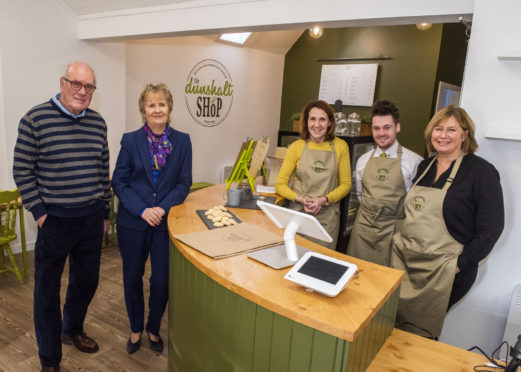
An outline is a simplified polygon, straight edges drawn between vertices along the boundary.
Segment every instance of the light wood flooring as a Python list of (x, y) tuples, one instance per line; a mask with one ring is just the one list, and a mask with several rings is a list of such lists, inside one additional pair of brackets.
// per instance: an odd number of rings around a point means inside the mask
[[(121, 261), (117, 245), (108, 245), (103, 248), (100, 275), (100, 282), (95, 296), (89, 308), (84, 327), (86, 333), (98, 342), (100, 349), (96, 354), (87, 354), (80, 352), (72, 346), (63, 345), (63, 357), (59, 369), (64, 372), (81, 371), (167, 371), (167, 358), (167, 320), (167, 310), (164, 315), (160, 333), (165, 345), (162, 355), (155, 353), (149, 348), (148, 339), (144, 333), (141, 349), (130, 356), (126, 351), (126, 342), (129, 336), (129, 323), (124, 302)], [(14, 274), (8, 272), (0, 274), (0, 372), (21, 372), (40, 371), (41, 367), (38, 359), (33, 319), (34, 255), (32, 250), (29, 254), (29, 272), (25, 284), (20, 285)], [(144, 279), (145, 303), (147, 307), (149, 268), (148, 263)], [(61, 299), (63, 304), (67, 282), (67, 266), (62, 279)], [(22, 257), (18, 257), (20, 263)]]

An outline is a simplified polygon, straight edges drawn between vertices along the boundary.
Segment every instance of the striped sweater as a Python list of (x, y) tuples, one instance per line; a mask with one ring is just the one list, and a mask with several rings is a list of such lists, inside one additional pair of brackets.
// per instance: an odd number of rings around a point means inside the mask
[(87, 109), (84, 117), (73, 118), (64, 112), (51, 100), (32, 108), (20, 121), (17, 140), (14, 151), (13, 176), (21, 195), (24, 207), (31, 212), (36, 220), (46, 214), (62, 217), (82, 217), (90, 215), (105, 207), (107, 219), (110, 199), (109, 156), (106, 124), (101, 115), (91, 109)]

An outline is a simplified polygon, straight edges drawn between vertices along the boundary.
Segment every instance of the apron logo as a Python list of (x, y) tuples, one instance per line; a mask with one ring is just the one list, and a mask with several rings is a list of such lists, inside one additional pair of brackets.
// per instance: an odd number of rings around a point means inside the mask
[(423, 197), (419, 196), (413, 199), (413, 206), (414, 210), (418, 211), (418, 212), (424, 209), (425, 200)]
[(316, 173), (320, 173), (326, 169), (325, 166), (325, 164), (319, 160), (317, 160), (312, 164), (312, 168)]
[(388, 175), (389, 171), (387, 169), (383, 168), (382, 168), (377, 171), (377, 179), (380, 181), (386, 181), (388, 179)]

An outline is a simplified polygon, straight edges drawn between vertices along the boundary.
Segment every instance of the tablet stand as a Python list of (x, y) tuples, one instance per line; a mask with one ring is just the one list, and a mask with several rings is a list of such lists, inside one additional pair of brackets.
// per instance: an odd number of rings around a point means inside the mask
[(278, 206), (260, 201), (256, 201), (258, 205), (275, 224), (280, 228), (285, 227), (284, 236), (284, 245), (280, 245), (249, 253), (248, 257), (256, 260), (276, 269), (282, 269), (294, 265), (309, 249), (296, 245), (295, 239), (295, 235), (299, 230), (307, 235), (326, 241), (332, 241), (332, 239), (315, 217), (307, 214)]
[[(286, 254), (286, 249), (285, 245), (278, 245), (273, 247), (272, 247), (261, 250), (255, 251), (248, 254), (248, 258), (249, 257), (266, 265), (278, 270), (292, 266), (297, 262), (289, 259)], [(296, 246), (296, 253), (298, 257), (297, 260), (310, 250), (301, 246)]]

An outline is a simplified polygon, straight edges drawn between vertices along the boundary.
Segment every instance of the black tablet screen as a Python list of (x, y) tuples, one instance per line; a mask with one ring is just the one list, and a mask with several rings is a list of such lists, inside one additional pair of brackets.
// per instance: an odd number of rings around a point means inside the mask
[(298, 272), (312, 277), (332, 284), (336, 284), (343, 274), (348, 270), (347, 266), (342, 265), (329, 261), (318, 258), (314, 256), (310, 256), (310, 257), (302, 266), (298, 271)]

